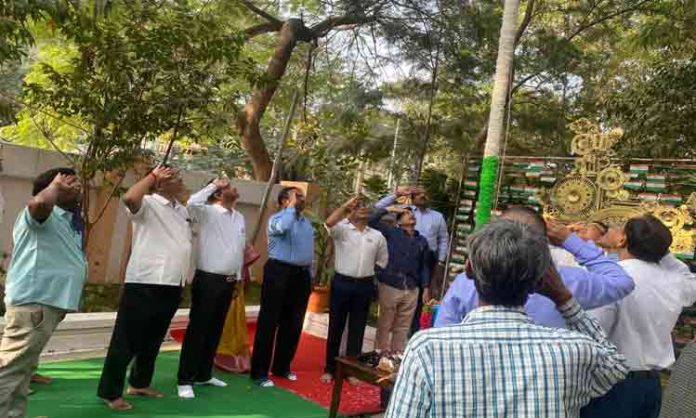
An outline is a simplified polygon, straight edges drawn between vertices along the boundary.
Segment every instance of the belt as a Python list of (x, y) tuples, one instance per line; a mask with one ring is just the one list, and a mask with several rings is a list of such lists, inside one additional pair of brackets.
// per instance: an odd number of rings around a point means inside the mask
[(659, 378), (659, 371), (655, 370), (642, 370), (640, 371), (630, 371), (628, 375), (628, 378), (642, 379), (646, 379)]
[(309, 269), (309, 266), (302, 266), (289, 263), (277, 259), (271, 258), (268, 261), (276, 263), (283, 266), (296, 269), (307, 270)]
[(224, 279), (228, 282), (233, 282), (237, 281), (237, 275), (236, 273), (231, 275), (225, 275), (214, 273), (212, 273), (200, 270), (196, 270), (196, 273), (202, 276), (206, 276), (214, 278)]
[(353, 277), (351, 276), (347, 276), (339, 273), (335, 273), (336, 278), (340, 278), (342, 280), (349, 282), (358, 282), (360, 283), (373, 281), (374, 277), (375, 276), (368, 276), (360, 278)]

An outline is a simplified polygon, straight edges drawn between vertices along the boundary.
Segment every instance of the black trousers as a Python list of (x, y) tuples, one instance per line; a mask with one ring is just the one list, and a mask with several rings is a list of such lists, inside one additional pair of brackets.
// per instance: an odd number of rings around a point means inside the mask
[(122, 397), (127, 369), (133, 359), (128, 383), (131, 387), (140, 389), (149, 387), (153, 377), (156, 358), (171, 321), (181, 301), (182, 288), (177, 286), (126, 283), (120, 301), (115, 325), (98, 388), (98, 396), (103, 399), (114, 400)]
[[(411, 331), (411, 335), (415, 334), (416, 332), (420, 330), (420, 319), (422, 311), (423, 305), (423, 287), (419, 287), (419, 292), (416, 310), (412, 322)], [(431, 275), (436, 265), (438, 261), (438, 257), (437, 252), (430, 250), (426, 261), (429, 266)]]
[(650, 372), (630, 372), (626, 379), (613, 386), (611, 390), (601, 397), (592, 399), (589, 404), (582, 408), (580, 412), (580, 418), (658, 418), (661, 409), (662, 395), (659, 372), (652, 371)]
[(230, 282), (226, 276), (204, 272), (199, 270), (194, 277), (192, 285), (192, 299), (189, 320), (181, 351), (178, 378), (178, 385), (191, 385), (197, 382), (205, 382), (211, 379), (214, 360), (225, 322), (226, 316), (235, 292), (236, 281)]
[(365, 329), (371, 303), (375, 293), (375, 285), (373, 279), (354, 279), (336, 273), (331, 285), (328, 338), (327, 339), (325, 372), (333, 374), (335, 370), (335, 359), (338, 355), (343, 332), (348, 321), (348, 333), (346, 355), (355, 356), (361, 354)]
[(301, 335), (304, 318), (311, 289), (311, 279), (309, 269), (292, 265), (269, 259), (264, 267), (264, 278), (262, 286), (260, 308), (251, 361), (251, 378), (255, 380), (267, 378), (269, 369), (276, 375), (284, 375), (290, 372), (290, 365), (294, 357)]

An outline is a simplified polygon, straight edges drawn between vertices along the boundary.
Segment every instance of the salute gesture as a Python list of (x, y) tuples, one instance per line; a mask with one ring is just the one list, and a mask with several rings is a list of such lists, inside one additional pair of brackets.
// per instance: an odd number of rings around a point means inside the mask
[(49, 217), (52, 212), (54, 205), (65, 209), (77, 207), (81, 201), (82, 195), (82, 186), (80, 180), (72, 169), (56, 169), (43, 174), (54, 175), (49, 184), (34, 196), (28, 203), (27, 208), (32, 218), (39, 222), (43, 222)]
[(150, 172), (150, 176), (154, 177), (155, 182), (158, 183), (164, 180), (166, 180), (174, 177), (178, 174), (178, 170), (174, 168), (161, 164), (159, 164)]
[(555, 266), (552, 263), (551, 265), (544, 275), (537, 290), (538, 294), (545, 296), (553, 301), (558, 306), (562, 305), (572, 298), (572, 294), (567, 288), (565, 284), (562, 280)]
[(79, 192), (81, 189), (81, 184), (77, 176), (73, 175), (58, 173), (54, 178), (49, 187), (55, 188), (58, 192), (62, 194), (75, 192)]
[(397, 198), (400, 197), (412, 195), (413, 189), (411, 186), (399, 186), (395, 188), (395, 190), (394, 194), (395, 194)]
[(547, 227), (547, 235), (549, 240), (553, 245), (560, 246), (564, 243), (571, 234), (572, 233), (571, 229), (567, 226), (557, 222), (548, 220), (546, 223)]
[(230, 184), (229, 180), (224, 178), (216, 178), (213, 182), (218, 191), (226, 188), (231, 185)]
[(332, 212), (326, 220), (325, 224), (330, 228), (337, 224), (347, 216), (353, 212), (361, 203), (362, 198), (358, 195), (352, 197), (342, 205)]

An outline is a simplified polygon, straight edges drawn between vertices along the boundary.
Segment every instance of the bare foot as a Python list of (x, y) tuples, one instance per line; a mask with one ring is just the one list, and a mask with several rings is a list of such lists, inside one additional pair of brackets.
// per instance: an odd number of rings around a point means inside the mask
[(350, 376), (345, 380), (347, 380), (349, 384), (354, 385), (358, 385), (360, 382), (360, 380), (352, 376)]
[(116, 411), (125, 411), (130, 410), (133, 408), (131, 404), (124, 399), (123, 398), (119, 398), (111, 401), (104, 399), (104, 401), (109, 408)]
[(127, 394), (133, 396), (139, 396), (151, 398), (162, 398), (164, 397), (163, 393), (153, 389), (149, 388), (136, 389), (136, 388), (129, 387), (127, 390)]
[(48, 385), (52, 383), (53, 379), (47, 376), (41, 375), (37, 373), (33, 374), (31, 378), (31, 382), (34, 383)]
[(327, 384), (332, 382), (333, 378), (333, 376), (329, 373), (325, 373), (321, 375), (320, 380), (323, 383)]

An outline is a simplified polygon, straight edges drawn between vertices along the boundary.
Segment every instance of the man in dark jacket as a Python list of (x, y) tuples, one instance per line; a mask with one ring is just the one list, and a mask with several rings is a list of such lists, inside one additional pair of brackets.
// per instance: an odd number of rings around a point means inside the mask
[[(380, 316), (378, 320), (376, 338), (376, 349), (401, 352), (405, 349), (412, 320), (416, 310), (420, 290), (423, 290), (423, 300), (430, 299), (429, 288), (431, 271), (428, 261), (429, 249), (427, 240), (415, 229), (416, 219), (410, 208), (389, 207), (384, 209), (376, 209), (368, 221), (369, 226), (380, 231), (386, 237), (389, 259), (387, 267), (377, 272), (379, 297)], [(379, 222), (387, 212), (396, 213), (398, 226), (394, 227)]]

